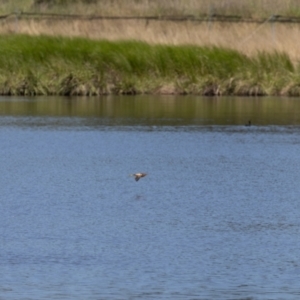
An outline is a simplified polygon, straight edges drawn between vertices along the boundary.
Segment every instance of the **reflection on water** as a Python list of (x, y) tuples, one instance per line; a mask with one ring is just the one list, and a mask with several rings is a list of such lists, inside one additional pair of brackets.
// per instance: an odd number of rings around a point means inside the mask
[[(29, 98), (0, 98), (0, 163), (1, 167), (0, 190), (0, 299), (13, 300), (64, 299), (68, 300), (97, 299), (198, 299), (267, 300), (299, 299), (300, 295), (300, 200), (300, 133), (298, 119), (299, 106), (298, 99), (161, 97), (108, 97), (104, 98)], [(137, 172), (147, 172), (148, 176), (137, 182), (128, 175)], [(248, 119), (252, 119), (253, 127), (244, 126)]]
[(296, 98), (274, 98), (270, 97), (250, 98), (231, 97), (213, 98), (189, 96), (111, 96), (107, 97), (71, 98), (54, 97), (16, 98), (0, 97), (0, 115), (6, 116), (49, 117), (69, 117), (88, 118), (97, 124), (116, 125), (207, 125), (242, 125), (247, 124), (250, 119), (253, 125), (300, 125), (300, 99)]

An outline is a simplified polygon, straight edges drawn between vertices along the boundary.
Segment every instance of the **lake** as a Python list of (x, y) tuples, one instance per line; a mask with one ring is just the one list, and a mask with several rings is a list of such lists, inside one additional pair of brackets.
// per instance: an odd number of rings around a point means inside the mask
[[(300, 99), (292, 98), (227, 98), (128, 96), (129, 97), (71, 98), (47, 97), (28, 98), (0, 97), (0, 157), (2, 173), (0, 183), (0, 299), (229, 299), (233, 300), (276, 299), (300, 299)], [(145, 171), (148, 175), (137, 182), (129, 174)], [(245, 126), (250, 119), (253, 126)]]

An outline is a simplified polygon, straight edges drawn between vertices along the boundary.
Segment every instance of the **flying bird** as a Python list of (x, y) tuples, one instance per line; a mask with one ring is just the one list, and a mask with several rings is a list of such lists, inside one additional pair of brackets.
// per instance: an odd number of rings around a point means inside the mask
[(141, 178), (146, 176), (148, 174), (146, 173), (134, 173), (136, 174), (131, 174), (131, 176), (134, 176), (136, 181), (137, 181)]

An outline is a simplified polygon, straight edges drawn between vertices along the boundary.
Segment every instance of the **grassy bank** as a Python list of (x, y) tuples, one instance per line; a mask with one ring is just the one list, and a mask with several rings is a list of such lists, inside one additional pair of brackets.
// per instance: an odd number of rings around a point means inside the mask
[[(0, 20), (0, 34), (17, 34), (63, 36), (68, 37), (81, 37), (93, 39), (118, 40), (135, 40), (153, 44), (183, 45), (190, 44), (207, 47), (215, 46), (235, 50), (252, 57), (259, 52), (266, 52), (273, 53), (274, 51), (287, 53), (294, 64), (300, 62), (299, 23), (275, 23), (271, 22), (270, 16), (274, 15), (293, 16), (300, 16), (299, 0), (251, 0), (247, 1), (233, 0), (151, 0), (113, 0), (18, 0), (12, 1), (0, 0), (0, 14), (16, 13)], [(156, 20), (150, 19), (120, 19), (82, 18), (83, 15), (90, 16), (152, 16), (156, 17), (167, 16), (187, 16), (202, 17), (203, 22), (185, 20), (177, 21), (165, 20), (161, 18)], [(242, 22), (238, 23), (211, 21), (211, 14), (237, 16), (244, 18), (264, 18), (265, 22), (261, 23)], [(51, 13), (73, 15), (80, 15), (72, 18), (47, 15)], [(30, 12), (37, 13), (37, 15), (27, 15), (21, 12)]]
[(300, 71), (299, 66), (293, 65), (287, 55), (278, 53), (260, 53), (252, 57), (247, 56), (236, 51), (213, 47), (154, 45), (133, 41), (121, 41), (117, 42), (99, 41), (77, 38), (63, 38), (40, 36), (13, 35), (0, 37), (0, 95), (84, 95), (117, 94), (130, 94), (143, 93), (162, 94), (241, 95), (300, 95)]
[(179, 45), (190, 44), (207, 47), (212, 46), (232, 49), (250, 56), (256, 55), (257, 52), (267, 52), (271, 53), (275, 51), (287, 53), (293, 62), (300, 61), (299, 24), (273, 24), (272, 26), (268, 23), (263, 24), (245, 23), (198, 23), (186, 21), (178, 22), (166, 21), (162, 20), (158, 21), (132, 20), (104, 20), (94, 19), (90, 20), (74, 19), (39, 19), (21, 18), (17, 21), (12, 17), (4, 21), (0, 27), (0, 35), (16, 34), (61, 36), (70, 37), (81, 37), (98, 40), (109, 40), (113, 41), (124, 40), (131, 40), (142, 41), (151, 44), (158, 44)]

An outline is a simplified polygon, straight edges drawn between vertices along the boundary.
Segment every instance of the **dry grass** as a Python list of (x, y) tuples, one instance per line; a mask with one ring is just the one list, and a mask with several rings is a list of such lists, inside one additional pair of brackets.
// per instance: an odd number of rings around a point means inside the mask
[[(5, 75), (1, 74), (2, 93), (19, 94), (73, 94), (88, 95), (106, 93), (197, 93), (205, 94), (284, 95), (300, 95), (299, 72), (300, 51), (299, 24), (269, 23), (230, 23), (206, 22), (129, 19), (99, 19), (39, 17), (30, 17), (21, 14), (0, 19), (0, 34), (8, 36), (16, 33), (16, 41), (19, 42), (21, 57), (18, 50), (7, 65), (7, 61), (16, 45), (8, 41), (8, 47), (3, 53), (2, 71), (6, 71)], [(300, 15), (298, 0), (251, 0), (247, 1), (235, 0), (130, 0), (95, 0), (94, 4), (86, 5), (80, 0), (52, 0), (72, 3), (72, 5), (52, 5), (47, 4), (33, 5), (36, 0), (21, 0), (9, 1), (0, 0), (0, 11), (8, 13), (15, 11), (31, 11), (76, 14), (91, 14), (111, 16), (153, 16), (169, 15), (184, 16), (189, 15), (198, 16), (212, 13), (267, 18), (272, 14), (291, 15)], [(89, 55), (93, 55), (95, 46), (101, 52), (105, 41), (98, 42), (94, 40), (108, 40), (113, 41), (128, 40), (143, 41), (149, 44), (213, 46), (218, 46), (209, 50), (204, 47), (185, 52), (190, 47), (153, 47), (139, 43), (114, 43), (102, 53), (108, 53), (105, 62), (111, 53), (118, 53), (112, 64), (112, 70), (97, 65), (98, 56), (86, 60)], [(46, 36), (65, 37), (81, 37), (89, 39), (76, 39), (72, 41), (61, 39), (65, 43), (74, 45), (67, 51), (58, 47), (56, 39), (47, 39)], [(142, 70), (143, 77), (127, 70), (137, 65), (147, 65), (153, 50), (155, 54), (149, 68), (153, 71)], [(49, 72), (49, 62), (36, 61), (46, 53), (57, 54), (58, 49), (60, 54), (54, 59), (55, 71)], [(192, 68), (199, 59), (198, 51), (209, 51), (201, 56), (201, 65), (208, 66), (203, 77), (201, 68), (193, 73)], [(22, 34), (42, 37), (31, 40), (38, 46), (27, 50), (28, 37)], [(24, 63), (23, 69), (18, 76), (10, 72), (21, 69), (15, 61)], [(227, 72), (238, 61), (239, 67), (233, 72)], [(40, 50), (36, 49), (44, 41), (48, 46)], [(64, 53), (74, 54), (73, 61)], [(156, 67), (160, 70), (158, 79), (156, 75)], [(102, 74), (109, 74), (108, 78), (101, 78)], [(118, 68), (122, 62), (122, 73)], [(228, 49), (236, 50), (233, 55)], [(166, 61), (170, 63), (165, 71)], [(89, 43), (88, 51), (84, 48)], [(77, 49), (80, 44), (82, 49)]]
[[(288, 15), (300, 15), (299, 0), (205, 0), (115, 0), (95, 0), (91, 1), (83, 0), (47, 0), (43, 1), (31, 0), (16, 0), (12, 1), (6, 0), (0, 0), (0, 13), (10, 13), (16, 10), (46, 12), (74, 13), (97, 14), (114, 16), (135, 15), (143, 16), (148, 15), (200, 15), (213, 13), (217, 14), (236, 15), (248, 17), (267, 17), (273, 14)], [(91, 4), (86, 4), (88, 2)]]
[(291, 59), (295, 62), (300, 60), (300, 38), (299, 40), (300, 29), (298, 24), (266, 23), (262, 24), (248, 23), (211, 23), (205, 22), (199, 23), (188, 21), (177, 22), (167, 21), (122, 20), (92, 20), (40, 19), (30, 19), (22, 18), (18, 20), (14, 17), (1, 21), (0, 34), (17, 33), (36, 35), (44, 34), (54, 36), (58, 35), (72, 37), (77, 36), (95, 39), (120, 40), (139, 40), (147, 42), (151, 44), (168, 44), (172, 45), (193, 44), (202, 46), (207, 45), (213, 45), (237, 50), (247, 55), (251, 56), (261, 51), (272, 52), (276, 51), (287, 53)]
[[(183, 22), (132, 20), (116, 20), (50, 19), (38, 19), (12, 16), (8, 18), (0, 20), (0, 34), (15, 33), (23, 33), (32, 35), (47, 34), (45, 35), (76, 36), (85, 37), (93, 39), (122, 40), (139, 40), (154, 44), (165, 44), (178, 45), (182, 44), (209, 45), (219, 46), (237, 50), (250, 56), (260, 51), (272, 52), (277, 51), (287, 53), (294, 62), (300, 60), (299, 24), (293, 24), (265, 23), (261, 24), (251, 23), (218, 23), (182, 21)], [(189, 15), (199, 16), (213, 13), (227, 15), (237, 15), (247, 17), (262, 17), (267, 18), (272, 14), (289, 15), (300, 15), (300, 7), (299, 0), (250, 0), (246, 1), (236, 0), (116, 0), (95, 0), (86, 5), (83, 0), (59, 0), (45, 1), (41, 4), (35, 6), (36, 0), (18, 0), (12, 1), (0, 0), (0, 13), (10, 13), (15, 11), (78, 14), (110, 16), (145, 16), (174, 15), (178, 16)]]

